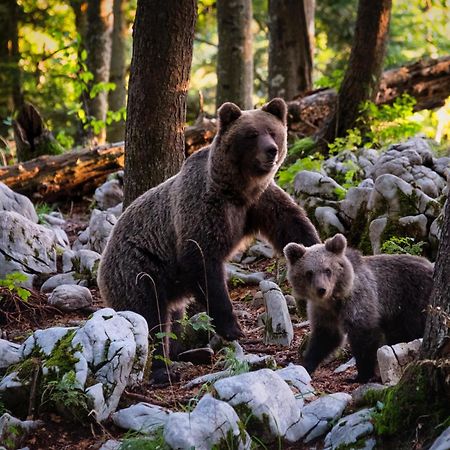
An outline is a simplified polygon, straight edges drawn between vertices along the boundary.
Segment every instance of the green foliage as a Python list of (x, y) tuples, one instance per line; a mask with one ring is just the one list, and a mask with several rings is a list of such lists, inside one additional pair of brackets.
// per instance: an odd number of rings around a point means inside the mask
[(425, 242), (421, 241), (416, 243), (414, 238), (410, 237), (402, 237), (394, 236), (384, 242), (381, 247), (381, 252), (388, 254), (407, 254), (419, 256), (422, 255)]
[(40, 223), (46, 223), (44, 216), (45, 215), (49, 214), (54, 211), (54, 206), (44, 202), (40, 202), (35, 205), (35, 209), (38, 216), (39, 222)]
[[(7, 289), (12, 293), (17, 295), (22, 301), (27, 302), (29, 297), (30, 297), (31, 293), (30, 291), (20, 286), (20, 284), (25, 282), (29, 279), (25, 274), (18, 272), (12, 272), (14, 273), (7, 274), (4, 279), (0, 279), (0, 287), (3, 287)], [(1, 301), (1, 295), (0, 298)]]
[(202, 312), (196, 315), (196, 320), (194, 321), (193, 322), (192, 318), (188, 318), (186, 324), (190, 326), (195, 330), (193, 331), (200, 331), (215, 332), (215, 328), (213, 324), (212, 323), (212, 319), (206, 312)]
[(307, 138), (298, 139), (289, 146), (288, 151), (288, 156), (291, 160), (291, 158), (301, 158), (313, 153), (316, 146), (314, 139), (310, 137), (305, 137)]
[(118, 450), (169, 450), (169, 446), (165, 443), (163, 435), (164, 429), (165, 428), (161, 427), (151, 437), (139, 435), (138, 433), (133, 433), (137, 435), (133, 435), (124, 438)]
[(237, 359), (236, 354), (236, 350), (230, 346), (226, 346), (220, 350), (221, 355), (219, 361), (223, 362), (224, 366), (230, 371), (232, 375), (236, 375), (248, 372), (250, 371), (250, 368), (248, 362)]
[(317, 153), (307, 156), (303, 158), (297, 159), (297, 161), (288, 167), (278, 171), (277, 179), (280, 186), (288, 190), (291, 189), (292, 184), (296, 175), (299, 171), (306, 170), (320, 172), (324, 158), (322, 154)]

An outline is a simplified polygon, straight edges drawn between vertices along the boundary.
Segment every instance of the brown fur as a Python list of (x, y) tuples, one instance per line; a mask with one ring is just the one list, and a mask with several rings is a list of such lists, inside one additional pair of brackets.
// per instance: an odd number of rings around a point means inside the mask
[(181, 316), (185, 299), (192, 295), (206, 307), (219, 334), (230, 341), (243, 336), (233, 312), (226, 285), (224, 263), (246, 237), (262, 233), (280, 253), (287, 243), (293, 241), (309, 245), (319, 242), (317, 232), (301, 208), (273, 182), (273, 177), (286, 155), (286, 104), (280, 99), (274, 99), (260, 110), (242, 111), (234, 104), (226, 103), (219, 110), (219, 130), (212, 144), (189, 157), (178, 174), (136, 199), (121, 216), (112, 233), (100, 264), (98, 282), (102, 296), (111, 307), (119, 310), (130, 309), (146, 317), (152, 335), (161, 329), (168, 330), (174, 315)]
[(297, 244), (289, 244), (284, 250), (288, 263), (288, 277), (297, 299), (307, 301), (308, 316), (311, 326), (311, 336), (304, 357), (305, 368), (312, 373), (321, 361), (340, 344), (344, 333), (347, 333), (351, 348), (356, 360), (359, 381), (366, 381), (373, 376), (376, 362), (376, 352), (383, 339), (390, 345), (402, 342), (407, 342), (423, 336), (427, 307), (432, 287), (433, 266), (427, 259), (408, 255), (381, 255), (365, 257), (355, 250), (347, 249), (347, 241), (343, 235), (338, 234), (324, 243), (307, 248)]

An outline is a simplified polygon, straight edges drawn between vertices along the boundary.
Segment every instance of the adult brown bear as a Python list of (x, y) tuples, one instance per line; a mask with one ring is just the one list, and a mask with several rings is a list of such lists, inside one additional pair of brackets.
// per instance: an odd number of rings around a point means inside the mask
[[(286, 154), (286, 103), (280, 99), (275, 99), (258, 110), (242, 111), (233, 103), (226, 103), (218, 110), (219, 126), (217, 134), (211, 145), (200, 150), (188, 158), (178, 174), (140, 196), (123, 213), (114, 228), (100, 264), (98, 282), (102, 296), (110, 306), (118, 310), (133, 310), (146, 318), (152, 336), (159, 331), (169, 331), (171, 322), (182, 314), (186, 297), (193, 296), (205, 306), (214, 323), (217, 333), (228, 340), (235, 340), (243, 335), (232, 309), (227, 289), (224, 264), (245, 238), (259, 233), (268, 239), (279, 253), (289, 241), (311, 245), (319, 242), (318, 234), (302, 209), (272, 181)], [(156, 381), (161, 375), (162, 361), (154, 360), (153, 375)]]

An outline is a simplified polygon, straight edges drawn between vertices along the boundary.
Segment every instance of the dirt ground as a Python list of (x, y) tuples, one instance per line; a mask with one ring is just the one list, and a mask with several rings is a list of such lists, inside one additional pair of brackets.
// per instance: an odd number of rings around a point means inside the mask
[[(108, 439), (122, 437), (127, 432), (116, 428), (110, 421), (100, 425), (93, 423), (82, 425), (68, 421), (55, 413), (44, 412), (38, 415), (46, 424), (29, 437), (25, 444), (31, 450), (96, 449)], [(305, 317), (293, 316), (295, 338), (289, 348), (263, 344), (263, 329), (257, 323), (258, 316), (265, 308), (255, 306), (252, 300), (254, 295), (258, 290), (257, 286), (229, 286), (229, 287), (234, 307), (246, 336), (240, 342), (246, 353), (256, 353), (262, 355), (272, 355), (280, 368), (292, 362), (300, 365), (301, 360), (298, 349), (308, 328), (296, 326), (307, 318)], [(92, 310), (74, 313), (63, 313), (45, 304), (45, 296), (36, 293), (27, 305), (19, 307), (9, 298), (8, 314), (0, 314), (0, 328), (4, 339), (21, 343), (33, 330), (59, 326), (72, 326), (80, 324), (88, 318)], [(192, 403), (192, 398), (198, 398), (200, 388), (186, 389), (185, 384), (197, 376), (218, 371), (220, 355), (215, 355), (211, 364), (194, 366), (183, 369), (180, 381), (164, 387), (153, 386), (146, 380), (140, 386), (123, 394), (119, 409), (141, 401), (160, 405), (175, 410), (182, 410)], [(312, 384), (318, 393), (350, 392), (359, 386), (351, 380), (356, 374), (355, 368), (339, 374), (334, 374), (333, 370), (351, 357), (344, 350), (339, 358), (322, 366), (314, 373)], [(72, 242), (75, 238), (77, 232), (86, 226), (87, 216), (82, 206), (73, 204), (62, 209), (68, 222), (65, 228)], [(264, 259), (255, 262), (249, 269), (257, 271), (266, 270), (269, 276), (273, 276), (274, 261)], [(104, 306), (96, 288), (92, 288), (95, 310)], [(272, 448), (294, 449), (311, 448), (311, 446), (277, 444)], [(285, 281), (282, 285), (283, 290), (289, 290)]]

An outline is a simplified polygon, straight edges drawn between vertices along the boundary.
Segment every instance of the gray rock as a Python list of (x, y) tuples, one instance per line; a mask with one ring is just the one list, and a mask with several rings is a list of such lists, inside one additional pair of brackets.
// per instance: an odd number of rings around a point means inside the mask
[(77, 239), (76, 239), (72, 245), (72, 250), (77, 251), (81, 249), (89, 249), (89, 241), (90, 231), (88, 226), (86, 229), (78, 233)]
[(95, 202), (96, 201), (97, 205), (100, 210), (106, 210), (116, 206), (123, 201), (123, 191), (121, 186), (121, 182), (117, 179), (112, 179), (107, 181), (95, 190), (94, 197)]
[(0, 211), (9, 211), (17, 213), (30, 220), (31, 222), (38, 223), (38, 217), (34, 207), (31, 201), (25, 196), (15, 192), (6, 185), (0, 181)]
[(0, 418), (0, 443), (7, 443), (9, 449), (19, 449), (25, 441), (28, 435), (36, 429), (44, 425), (43, 421), (37, 420), (36, 421), (28, 420), (23, 421), (16, 418), (5, 412)]
[(294, 387), (298, 392), (303, 399), (309, 399), (315, 397), (315, 391), (311, 384), (311, 377), (303, 366), (297, 365), (291, 363), (286, 367), (275, 372), (289, 385)]
[(107, 212), (94, 209), (92, 212), (89, 224), (89, 244), (90, 250), (93, 250), (100, 254), (101, 254), (106, 246), (107, 241), (110, 234), (117, 220), (116, 216)]
[(249, 255), (259, 257), (263, 257), (269, 259), (274, 258), (275, 254), (273, 247), (267, 243), (259, 241), (258, 242), (250, 247), (247, 252)]
[(448, 427), (436, 440), (430, 448), (429, 450), (449, 450), (450, 448), (450, 427)]
[(4, 278), (5, 275), (11, 271), (22, 271), (26, 273), (41, 274), (48, 274), (56, 272), (56, 256), (58, 247), (57, 238), (54, 232), (46, 227), (33, 222), (21, 215), (14, 212), (4, 211), (0, 211), (0, 278)]
[(94, 251), (85, 249), (79, 249), (75, 254), (72, 260), (73, 265), (76, 272), (89, 281), (93, 281), (96, 279), (97, 275), (98, 266), (100, 262), (101, 256), (100, 254)]
[(367, 214), (367, 205), (373, 188), (356, 187), (354, 188), (350, 188), (347, 192), (345, 199), (340, 202), (340, 212), (344, 214), (348, 219), (355, 220), (358, 216), (360, 217)]
[(257, 291), (253, 296), (252, 305), (254, 308), (258, 308), (262, 306), (264, 306), (264, 299), (263, 295), (261, 291)]
[(63, 227), (66, 223), (61, 213), (57, 211), (55, 211), (48, 214), (44, 214), (41, 216), (42, 220), (48, 224), (49, 225), (55, 227)]
[(194, 387), (206, 384), (211, 384), (221, 379), (229, 377), (233, 375), (232, 370), (230, 369), (225, 369), (225, 370), (217, 372), (206, 374), (195, 378), (188, 382), (183, 388), (190, 389)]
[(214, 382), (214, 388), (219, 398), (239, 410), (241, 420), (245, 423), (250, 417), (254, 420), (260, 421), (264, 425), (255, 432), (264, 440), (273, 440), (279, 437), (283, 437), (292, 442), (296, 441), (290, 433), (291, 427), (300, 420), (300, 410), (302, 402), (298, 402), (286, 382), (275, 372), (269, 369), (262, 369), (258, 371), (233, 376)]
[(326, 174), (330, 177), (334, 179), (342, 179), (345, 174), (351, 170), (358, 166), (358, 159), (354, 152), (348, 150), (344, 150), (337, 155), (326, 159), (322, 165), (322, 169), (325, 170)]
[(122, 445), (123, 444), (119, 441), (112, 439), (110, 439), (104, 443), (98, 450), (119, 450)]
[(435, 198), (441, 195), (443, 189), (446, 183), (444, 178), (434, 171), (428, 167), (424, 166), (413, 166), (411, 170), (415, 185), (416, 185), (426, 194), (432, 198)]
[(154, 405), (142, 402), (141, 402), (126, 408), (118, 411), (112, 414), (111, 418), (115, 425), (121, 428), (126, 429), (133, 430), (140, 433), (149, 434), (153, 434), (159, 429), (164, 427), (167, 422), (169, 415), (169, 411), (159, 406)]
[(344, 393), (335, 393), (321, 397), (305, 406), (302, 410), (300, 419), (294, 424), (290, 430), (294, 442), (301, 440), (307, 443), (319, 437), (327, 432), (331, 428), (331, 424), (340, 418), (347, 405), (351, 400), (351, 395)]
[(65, 249), (62, 256), (62, 270), (64, 273), (69, 272), (74, 270), (72, 259), (76, 256), (76, 251), (72, 250), (69, 248), (70, 249)]
[(264, 272), (249, 272), (235, 265), (230, 263), (225, 264), (227, 276), (227, 280), (233, 282), (240, 284), (254, 285), (258, 284), (263, 281), (266, 276)]
[(289, 346), (294, 336), (292, 324), (286, 302), (285, 298), (279, 287), (275, 283), (268, 281), (261, 281), (259, 286), (263, 294), (267, 316), (265, 326), (264, 340), (265, 344), (274, 344), (286, 346)]
[(356, 361), (354, 357), (353, 356), (350, 360), (343, 364), (342, 364), (335, 369), (334, 368), (333, 373), (338, 374), (343, 372), (349, 369), (349, 368), (356, 367)]
[(374, 188), (374, 182), (371, 178), (367, 178), (360, 182), (360, 183), (358, 186), (359, 188), (372, 189)]
[(417, 339), (408, 343), (401, 343), (390, 346), (386, 345), (378, 349), (377, 354), (377, 358), (381, 377), (383, 384), (394, 385), (398, 383), (404, 371), (406, 366), (417, 358), (419, 353), (422, 342), (422, 339)]
[(344, 225), (341, 223), (338, 217), (338, 211), (334, 208), (327, 206), (322, 207), (317, 207), (315, 211), (315, 217), (318, 223), (320, 229), (324, 231), (328, 235), (333, 235), (337, 233), (337, 232), (344, 233), (345, 231)]
[(369, 238), (371, 243), (372, 251), (374, 255), (381, 253), (381, 248), (382, 242), (381, 240), (384, 229), (385, 230), (388, 220), (385, 216), (374, 220), (369, 224)]
[(50, 293), (59, 286), (64, 285), (77, 285), (86, 287), (88, 284), (88, 282), (77, 275), (76, 272), (66, 272), (68, 273), (58, 274), (51, 277), (46, 280), (41, 287), (40, 291), (43, 293)]
[(332, 179), (317, 172), (305, 171), (301, 171), (295, 176), (294, 183), (294, 190), (297, 195), (320, 197), (320, 198), (327, 199), (338, 200), (340, 195), (336, 192), (345, 192), (346, 190)]
[(115, 206), (107, 209), (106, 212), (113, 215), (117, 218), (119, 218), (123, 211), (123, 203), (120, 203)]
[(77, 285), (60, 285), (53, 290), (48, 299), (49, 304), (58, 308), (63, 311), (74, 311), (92, 306), (93, 301), (91, 292), (88, 288)]
[[(340, 448), (350, 448), (352, 444), (358, 443), (357, 449), (363, 448), (369, 450), (373, 449), (376, 443), (373, 438), (367, 439), (374, 430), (371, 420), (374, 409), (363, 409), (340, 419), (328, 434), (325, 439), (324, 446), (324, 450), (336, 450)], [(362, 439), (366, 439), (364, 443), (361, 442)]]
[(19, 362), (21, 354), (20, 353), (20, 344), (13, 343), (3, 339), (0, 339), (0, 369), (7, 369), (10, 365), (15, 364)]
[(247, 433), (240, 425), (239, 418), (233, 408), (226, 403), (215, 399), (209, 394), (205, 394), (191, 413), (178, 412), (170, 414), (164, 430), (164, 437), (165, 441), (171, 448), (189, 450), (193, 448), (197, 450), (208, 450), (212, 448), (235, 448), (241, 450), (250, 449), (251, 444), (251, 440)]
[[(269, 355), (261, 355), (249, 353), (245, 353), (241, 345), (237, 341), (233, 341), (231, 344), (234, 348), (235, 352), (234, 357), (237, 361), (244, 363), (248, 365), (249, 370), (258, 370), (264, 368), (269, 368), (273, 369), (276, 368), (276, 362), (273, 356)], [(224, 365), (227, 367), (227, 364)]]
[(428, 232), (427, 228), (428, 218), (423, 214), (412, 216), (407, 216), (399, 218), (398, 222), (400, 226), (407, 230), (406, 234), (419, 240), (426, 237)]
[(440, 158), (434, 159), (433, 170), (445, 179), (449, 179), (448, 178), (450, 174), (450, 157), (442, 157)]
[(354, 406), (362, 406), (367, 403), (365, 398), (366, 394), (370, 391), (376, 391), (383, 390), (387, 388), (385, 385), (378, 383), (367, 383), (362, 385), (357, 388), (351, 393)]

